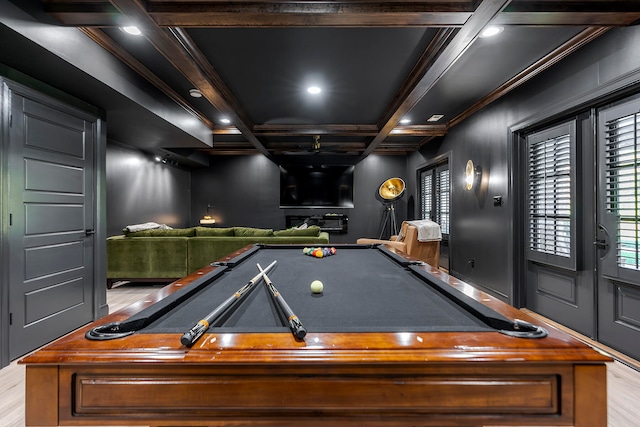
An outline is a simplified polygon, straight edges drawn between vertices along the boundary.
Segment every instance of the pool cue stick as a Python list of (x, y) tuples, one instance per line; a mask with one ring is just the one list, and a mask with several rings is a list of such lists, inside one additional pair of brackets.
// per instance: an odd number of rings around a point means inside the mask
[(258, 262), (257, 266), (264, 278), (266, 284), (273, 298), (282, 310), (287, 318), (291, 330), (294, 336), (299, 339), (303, 339), (307, 333), (307, 331), (298, 317), (294, 313), (286, 302), (283, 297), (266, 274), (267, 271), (262, 269), (262, 268)]
[[(192, 346), (197, 340), (221, 314), (225, 312), (231, 305), (238, 301), (244, 296), (264, 277), (264, 273), (259, 273), (232, 295), (224, 301), (204, 318), (196, 323), (190, 330), (182, 335), (181, 339), (181, 343), (186, 346)], [(274, 260), (265, 270), (269, 270), (276, 264), (277, 260)]]

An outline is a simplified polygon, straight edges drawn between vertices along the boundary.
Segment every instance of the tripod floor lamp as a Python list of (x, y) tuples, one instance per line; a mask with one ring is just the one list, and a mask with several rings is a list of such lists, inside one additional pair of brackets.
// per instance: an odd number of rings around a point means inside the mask
[(397, 222), (395, 206), (397, 202), (404, 194), (405, 188), (406, 188), (405, 183), (401, 178), (389, 178), (381, 184), (378, 190), (378, 195), (384, 207), (384, 209), (379, 228), (379, 239), (382, 239), (386, 229), (389, 228), (390, 235), (398, 234), (398, 224)]

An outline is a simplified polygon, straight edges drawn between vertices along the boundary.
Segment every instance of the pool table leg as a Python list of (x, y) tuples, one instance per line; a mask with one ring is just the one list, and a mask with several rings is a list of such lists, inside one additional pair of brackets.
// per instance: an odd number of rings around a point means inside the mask
[(25, 405), (25, 421), (26, 425), (41, 426), (58, 426), (58, 406), (59, 402), (58, 389), (58, 366), (29, 366), (26, 368), (25, 381), (26, 386)]
[(606, 378), (607, 372), (607, 368), (605, 364), (598, 365), (576, 365), (574, 368), (575, 382), (574, 386), (575, 394), (575, 405), (574, 409), (575, 423), (575, 427), (607, 427), (607, 394), (601, 391), (606, 390), (607, 384)]

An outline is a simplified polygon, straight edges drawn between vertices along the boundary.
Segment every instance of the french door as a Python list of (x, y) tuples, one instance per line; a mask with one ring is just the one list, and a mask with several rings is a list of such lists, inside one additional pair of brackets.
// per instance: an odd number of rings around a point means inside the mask
[(524, 207), (525, 281), (526, 307), (636, 359), (640, 359), (640, 96), (632, 99), (601, 108), (543, 130), (526, 135), (526, 155), (526, 202)]
[(598, 113), (598, 227), (596, 240), (598, 261), (598, 340), (636, 359), (640, 359), (640, 100), (636, 99), (602, 109)]
[(526, 175), (524, 217), (525, 293), (526, 307), (585, 335), (595, 339), (595, 292), (593, 232), (595, 226), (593, 216), (594, 193), (593, 162), (594, 155), (593, 122), (590, 114), (586, 114), (526, 135), (525, 166)]

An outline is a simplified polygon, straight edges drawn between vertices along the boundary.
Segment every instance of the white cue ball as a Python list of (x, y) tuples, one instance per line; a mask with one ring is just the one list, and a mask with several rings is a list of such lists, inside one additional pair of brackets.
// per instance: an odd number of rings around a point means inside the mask
[(322, 293), (323, 291), (323, 283), (319, 280), (316, 280), (312, 281), (310, 286), (312, 293)]

